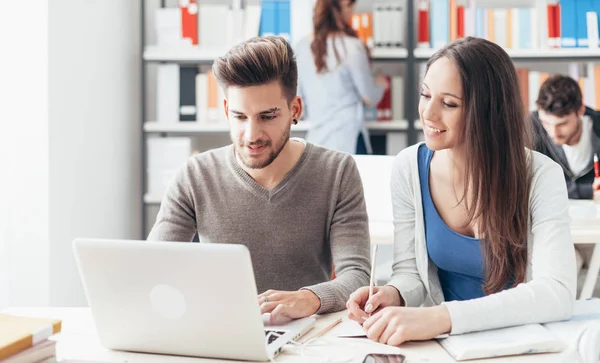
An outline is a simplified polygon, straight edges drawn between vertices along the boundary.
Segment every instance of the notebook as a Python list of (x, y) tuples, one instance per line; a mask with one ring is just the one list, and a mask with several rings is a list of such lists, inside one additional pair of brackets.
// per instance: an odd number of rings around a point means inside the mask
[(0, 314), (0, 360), (10, 357), (47, 340), (52, 335), (61, 331), (61, 321), (54, 319), (28, 317), (5, 314)]
[(569, 337), (573, 336), (585, 324), (592, 320), (600, 320), (600, 298), (590, 300), (579, 300), (575, 302), (574, 313), (571, 319), (567, 321), (544, 324), (532, 324), (452, 336), (437, 341), (456, 361), (503, 356), (542, 353), (552, 353), (561, 352), (570, 346)]

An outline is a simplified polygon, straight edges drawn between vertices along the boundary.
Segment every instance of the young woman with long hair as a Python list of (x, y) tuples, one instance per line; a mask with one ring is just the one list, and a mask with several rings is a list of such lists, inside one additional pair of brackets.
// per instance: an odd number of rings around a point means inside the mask
[(370, 300), (368, 288), (358, 289), (347, 302), (351, 318), (363, 324), (369, 338), (396, 346), (404, 341), (430, 339), (444, 333), (456, 334), (531, 323), (540, 323), (568, 319), (572, 313), (576, 287), (576, 273), (566, 187), (561, 168), (547, 157), (530, 149), (530, 132), (519, 90), (518, 78), (512, 60), (500, 46), (483, 39), (469, 37), (456, 41), (435, 53), (428, 62), (421, 90), (419, 113), (426, 141), (405, 149), (396, 157), (391, 182), (395, 233), (394, 240), (395, 247), (392, 279), (387, 286), (378, 288)]

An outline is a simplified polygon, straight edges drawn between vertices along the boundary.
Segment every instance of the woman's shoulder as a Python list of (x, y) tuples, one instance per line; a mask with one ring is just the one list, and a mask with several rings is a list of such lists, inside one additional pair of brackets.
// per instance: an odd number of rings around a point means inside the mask
[(419, 142), (402, 150), (395, 156), (394, 165), (394, 170), (403, 170), (404, 172), (417, 171), (418, 154), (421, 147), (426, 147), (425, 142)]
[(528, 152), (533, 173), (534, 177), (548, 172), (549, 170), (560, 171), (562, 172), (561, 166), (549, 157), (539, 152), (533, 150), (527, 149)]

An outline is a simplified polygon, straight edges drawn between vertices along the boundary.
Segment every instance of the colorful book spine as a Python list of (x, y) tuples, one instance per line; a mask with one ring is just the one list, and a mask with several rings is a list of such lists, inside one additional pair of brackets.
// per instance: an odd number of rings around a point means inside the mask
[(190, 42), (191, 45), (198, 45), (198, 6), (196, 0), (180, 0), (179, 4), (181, 16), (181, 22), (182, 38)]
[(444, 47), (450, 41), (450, 4), (448, 0), (431, 0), (430, 3), (431, 28), (430, 29), (432, 48), (437, 49)]
[(418, 5), (418, 35), (417, 46), (420, 48), (426, 48), (430, 47), (430, 29), (429, 18), (430, 14), (429, 7), (429, 0), (419, 0)]

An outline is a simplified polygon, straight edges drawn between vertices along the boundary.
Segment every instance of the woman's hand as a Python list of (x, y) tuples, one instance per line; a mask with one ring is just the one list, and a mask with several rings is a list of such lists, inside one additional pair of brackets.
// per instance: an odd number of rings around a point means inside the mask
[(347, 309), (349, 310), (348, 317), (362, 325), (369, 316), (369, 314), (389, 306), (400, 306), (402, 302), (400, 295), (397, 289), (392, 286), (373, 287), (373, 296), (369, 300), (369, 287), (364, 287), (360, 288), (350, 295), (349, 299), (346, 305)]
[(405, 307), (387, 307), (378, 312), (364, 322), (363, 326), (369, 338), (380, 343), (397, 346), (407, 341), (422, 340), (428, 340), (451, 331), (452, 325), (448, 309), (443, 305), (432, 307), (409, 308)]

